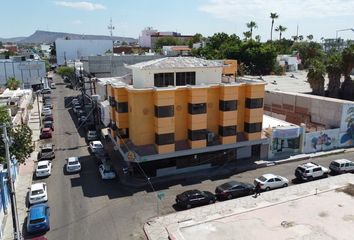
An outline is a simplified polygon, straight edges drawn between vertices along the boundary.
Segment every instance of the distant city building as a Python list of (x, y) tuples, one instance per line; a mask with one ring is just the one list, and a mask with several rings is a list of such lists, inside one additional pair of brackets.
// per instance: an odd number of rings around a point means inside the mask
[(0, 59), (0, 85), (5, 85), (7, 81), (10, 77), (14, 77), (21, 82), (21, 88), (28, 89), (40, 84), (41, 84), (41, 79), (46, 76), (45, 62), (43, 60), (27, 59), (23, 56), (15, 56), (8, 59)]
[(18, 52), (18, 46), (16, 44), (10, 43), (5, 43), (7, 44), (3, 44), (3, 48), (7, 50), (8, 51), (16, 53)]
[(139, 38), (138, 42), (140, 47), (153, 48), (151, 49), (155, 48), (157, 40), (162, 37), (171, 37), (176, 38), (181, 41), (187, 41), (193, 37), (194, 36), (188, 35), (181, 35), (181, 33), (175, 32), (159, 32), (151, 27), (148, 27), (143, 30), (142, 31), (141, 36), (139, 36)]
[(57, 65), (65, 65), (69, 61), (74, 61), (81, 58), (91, 56), (103, 55), (108, 52), (113, 53), (113, 40), (73, 40), (57, 39), (55, 42), (57, 58)]
[(354, 42), (353, 40), (349, 40), (345, 41), (344, 39), (340, 38), (334, 39), (336, 38), (331, 38), (333, 39), (323, 39), (322, 46), (323, 50), (326, 52), (327, 52), (332, 49), (337, 49), (335, 50), (341, 51), (345, 48), (353, 44), (354, 44)]
[(289, 72), (298, 71), (298, 64), (302, 63), (298, 55), (295, 56), (291, 55), (278, 55), (276, 59), (278, 63), (278, 64), (284, 68), (286, 72)]
[(140, 47), (152, 48), (151, 47), (151, 35), (156, 34), (158, 31), (152, 28), (152, 27), (148, 27), (141, 31), (141, 36), (139, 36), (138, 43)]
[(191, 54), (191, 48), (187, 47), (189, 46), (181, 45), (183, 46), (163, 46), (162, 50), (163, 54), (163, 55), (168, 56), (190, 56)]

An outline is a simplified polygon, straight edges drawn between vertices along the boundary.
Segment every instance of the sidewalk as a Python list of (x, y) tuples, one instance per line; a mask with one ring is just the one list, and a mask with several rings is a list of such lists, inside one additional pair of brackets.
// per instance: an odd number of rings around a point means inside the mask
[[(223, 176), (231, 176), (243, 172), (255, 169), (260, 168), (297, 161), (315, 158), (325, 156), (338, 154), (346, 152), (354, 151), (354, 148), (350, 148), (346, 149), (337, 149), (329, 151), (312, 153), (306, 154), (300, 154), (281, 159), (265, 161), (266, 160), (251, 161), (253, 160), (247, 159), (238, 161), (234, 164), (227, 165), (227, 167), (223, 166), (218, 166), (209, 168), (204, 170), (194, 171), (169, 176), (159, 177), (151, 177), (150, 181), (153, 185), (158, 184), (172, 182), (185, 179), (193, 175), (193, 178), (217, 178)], [(148, 187), (149, 183), (145, 178), (132, 176), (123, 173), (122, 168), (124, 161), (121, 156), (119, 152), (114, 150), (113, 142), (108, 142), (110, 143), (105, 144), (105, 150), (109, 155), (111, 159), (115, 159), (112, 163), (118, 174), (122, 183), (127, 186), (134, 188), (141, 188)]]
[[(37, 99), (35, 99), (29, 118), (28, 125), (32, 130), (33, 134), (32, 139), (35, 145), (35, 151), (31, 153), (30, 157), (24, 163), (19, 166), (19, 173), (16, 180), (15, 185), (16, 197), (18, 216), (20, 228), (21, 233), (23, 234), (24, 225), (24, 221), (27, 215), (27, 195), (28, 189), (32, 183), (33, 173), (36, 157), (37, 159), (37, 151), (40, 131), (39, 122), (39, 113), (37, 105)], [(9, 206), (9, 211), (4, 231), (4, 240), (9, 240), (13, 239), (13, 227), (12, 220), (11, 209)]]

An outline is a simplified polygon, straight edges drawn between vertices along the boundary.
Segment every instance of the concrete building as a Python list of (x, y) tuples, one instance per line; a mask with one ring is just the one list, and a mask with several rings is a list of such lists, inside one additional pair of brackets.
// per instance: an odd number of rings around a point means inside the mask
[(148, 27), (143, 30), (142, 31), (140, 37), (139, 35), (138, 43), (140, 47), (152, 48), (151, 47), (151, 35), (156, 34), (157, 32), (157, 30), (156, 30), (151, 27)]
[(190, 57), (169, 57), (136, 64), (128, 66), (132, 71), (132, 84), (121, 82), (106, 85), (111, 109), (111, 134), (117, 145), (116, 147), (127, 162), (135, 169), (142, 167), (149, 176), (161, 176), (217, 166), (238, 161), (251, 157), (255, 160), (260, 158), (262, 145), (268, 141), (261, 136), (263, 112), (264, 82), (260, 81), (235, 80), (235, 75), (229, 75), (236, 72), (236, 63), (228, 65), (218, 61), (212, 61)]
[(302, 63), (298, 56), (286, 55), (278, 55), (276, 59), (278, 63), (280, 66), (284, 67), (285, 71), (287, 72), (291, 72), (298, 71), (298, 64)]
[(14, 77), (21, 82), (21, 88), (27, 89), (35, 86), (41, 84), (41, 79), (46, 76), (45, 62), (42, 60), (26, 59), (26, 57), (16, 56), (9, 59), (0, 59), (0, 85), (5, 85), (7, 81), (10, 77)]
[(131, 69), (126, 68), (125, 65), (130, 65), (141, 62), (160, 58), (163, 56), (155, 55), (121, 55), (119, 56), (93, 56), (85, 57), (83, 60), (82, 58), (84, 73), (92, 75), (98, 78), (113, 77), (117, 77), (132, 73)]
[(57, 39), (55, 42), (57, 58), (57, 65), (63, 65), (70, 61), (74, 61), (83, 57), (92, 56), (103, 55), (107, 52), (113, 52), (113, 40), (87, 40), (83, 39), (79, 40), (73, 40)]
[(264, 110), (266, 114), (286, 121), (304, 128), (303, 153), (309, 153), (314, 152), (354, 146), (354, 102), (337, 99), (306, 94), (271, 91), (267, 91), (265, 94)]

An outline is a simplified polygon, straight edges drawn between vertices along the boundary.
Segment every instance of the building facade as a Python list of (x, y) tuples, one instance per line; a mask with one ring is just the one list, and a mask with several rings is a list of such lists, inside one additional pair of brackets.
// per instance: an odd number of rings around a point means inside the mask
[(9, 78), (14, 77), (21, 82), (20, 87), (26, 89), (30, 88), (34, 85), (41, 84), (41, 79), (46, 76), (45, 62), (42, 60), (26, 59), (26, 57), (17, 56), (9, 59), (0, 59), (0, 85), (5, 85)]
[(211, 61), (189, 57), (170, 57), (136, 64), (128, 67), (132, 69), (132, 85), (121, 82), (107, 85), (107, 90), (111, 111), (111, 133), (117, 144), (118, 149), (126, 161), (135, 169), (142, 168), (149, 176), (160, 176), (219, 165), (250, 157), (259, 158), (261, 145), (267, 141), (261, 137), (262, 125), (264, 88), (264, 82), (257, 81), (235, 80), (235, 75), (229, 74), (236, 72), (236, 61)]
[(156, 34), (157, 32), (157, 30), (156, 30), (151, 27), (148, 27), (143, 30), (142, 31), (140, 37), (139, 35), (138, 43), (140, 47), (152, 48), (151, 47), (151, 35)]
[(57, 39), (55, 42), (56, 51), (57, 59), (57, 65), (63, 65), (70, 61), (74, 61), (82, 58), (83, 57), (92, 56), (103, 55), (107, 52), (113, 53), (113, 40), (88, 40), (84, 39), (78, 40), (73, 40)]

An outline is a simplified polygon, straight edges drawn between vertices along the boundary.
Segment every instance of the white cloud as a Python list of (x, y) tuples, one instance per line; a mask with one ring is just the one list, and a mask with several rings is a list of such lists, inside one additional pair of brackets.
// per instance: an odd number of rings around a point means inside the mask
[(56, 1), (55, 4), (61, 6), (77, 9), (84, 10), (92, 11), (97, 10), (103, 10), (107, 8), (104, 5), (92, 3), (90, 2), (81, 1), (83, 2), (76, 2), (60, 1)]
[(71, 22), (76, 25), (81, 25), (82, 23), (82, 21), (80, 20), (75, 20)]
[(310, 19), (314, 19), (323, 18), (324, 21), (328, 21), (324, 18), (342, 16), (353, 16), (354, 8), (354, 0), (294, 0), (290, 1), (286, 0), (266, 0), (268, 1), (260, 0), (210, 0), (206, 3), (203, 3), (199, 8), (200, 11), (208, 13), (217, 18), (228, 20), (233, 22), (240, 21), (240, 20), (246, 22), (255, 19), (269, 19), (270, 12), (277, 12), (281, 19), (288, 20), (301, 19), (305, 18)]

